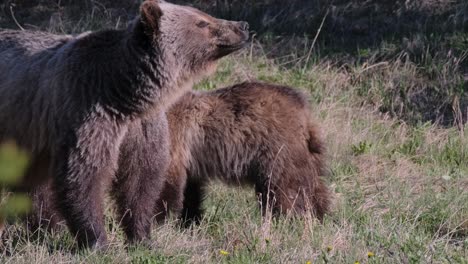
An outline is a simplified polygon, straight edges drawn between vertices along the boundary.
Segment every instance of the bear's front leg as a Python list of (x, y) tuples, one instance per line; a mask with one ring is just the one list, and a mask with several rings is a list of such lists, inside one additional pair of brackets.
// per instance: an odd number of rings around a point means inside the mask
[(100, 249), (106, 248), (107, 244), (104, 221), (103, 197), (104, 191), (115, 172), (120, 144), (126, 131), (126, 124), (122, 124), (107, 116), (92, 115), (75, 131), (68, 131), (53, 155), (54, 173), (54, 188), (56, 192), (57, 205), (61, 214), (65, 219), (70, 230), (77, 240), (79, 246)]
[(112, 192), (117, 203), (119, 216), (128, 240), (131, 243), (150, 243), (151, 224), (154, 213), (154, 208), (162, 187), (165, 175), (170, 162), (168, 125), (165, 113), (161, 112), (154, 115), (143, 120), (138, 120), (129, 125), (128, 131), (123, 141), (120, 152), (118, 169)]

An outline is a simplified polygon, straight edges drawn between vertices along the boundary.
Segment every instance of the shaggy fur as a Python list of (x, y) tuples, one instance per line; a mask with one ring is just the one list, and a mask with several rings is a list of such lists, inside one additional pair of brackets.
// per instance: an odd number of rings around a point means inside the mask
[(203, 188), (209, 179), (218, 178), (229, 184), (252, 184), (261, 201), (263, 212), (271, 208), (275, 214), (291, 211), (300, 214), (311, 210), (320, 220), (328, 210), (330, 201), (329, 193), (320, 176), (324, 175), (323, 146), (319, 139), (316, 127), (311, 120), (310, 108), (305, 96), (297, 90), (288, 87), (258, 83), (244, 83), (234, 86), (208, 92), (194, 92), (185, 94), (168, 112), (168, 117), (171, 136), (171, 162), (163, 191), (157, 203), (156, 211), (160, 220), (164, 219), (167, 209), (180, 214), (188, 221), (200, 219), (202, 211)]
[(155, 203), (154, 199), (159, 196), (164, 180), (164, 174), (169, 166), (170, 154), (168, 123), (165, 117), (165, 113), (160, 113), (160, 116), (154, 116), (152, 120), (146, 120), (143, 122), (134, 122), (129, 128), (129, 132), (124, 139), (120, 151), (118, 168), (112, 188), (112, 193), (116, 201), (119, 218), (130, 241), (134, 241), (141, 237), (143, 237), (151, 232), (151, 221), (154, 214), (153, 207)]
[[(330, 197), (328, 189), (320, 177), (324, 175), (324, 148), (318, 137), (318, 132), (311, 118), (310, 108), (305, 96), (297, 90), (288, 87), (257, 83), (245, 83), (209, 92), (189, 92), (181, 98), (167, 112), (171, 142), (170, 154), (171, 160), (161, 195), (156, 204), (156, 218), (160, 221), (164, 220), (169, 210), (186, 219), (185, 224), (201, 220), (205, 185), (212, 179), (217, 178), (229, 184), (253, 184), (260, 199), (263, 212), (270, 208), (276, 213), (284, 213), (290, 211), (300, 214), (309, 211), (313, 212), (320, 220), (329, 209)], [(131, 127), (129, 133), (132, 137), (123, 141), (128, 143), (119, 160), (119, 169), (130, 173), (140, 170), (151, 174), (151, 167), (164, 165), (139, 162), (131, 157), (156, 156), (159, 149), (152, 146), (151, 142), (155, 138), (150, 134), (142, 134), (139, 127)], [(42, 204), (51, 206), (38, 211), (44, 219), (50, 220), (50, 227), (54, 228), (60, 218), (48, 196), (51, 193), (39, 193), (35, 198), (35, 204), (39, 204), (38, 200), (43, 200)], [(119, 187), (120, 177), (126, 177), (124, 173), (119, 173), (113, 192), (117, 197), (133, 187)], [(153, 185), (154, 190), (160, 190), (160, 185)], [(138, 178), (133, 178), (133, 184), (138, 184)]]
[[(175, 5), (160, 1), (146, 0), (141, 7), (140, 16), (125, 30), (108, 30), (74, 36), (63, 36), (42, 32), (0, 30), (0, 140), (12, 139), (31, 152), (34, 166), (48, 167), (52, 175), (57, 206), (80, 245), (100, 247), (106, 245), (103, 211), (103, 192), (117, 169), (119, 149), (129, 127), (136, 126), (145, 137), (154, 130), (159, 139), (151, 139), (149, 145), (158, 153), (148, 158), (148, 164), (164, 165), (166, 140), (165, 116), (160, 113), (183, 92), (191, 87), (193, 81), (213, 70), (216, 60), (244, 46), (248, 38), (247, 23), (218, 20), (192, 8)], [(164, 172), (164, 166), (149, 171), (137, 170), (135, 177), (143, 182), (137, 184), (125, 169), (118, 173), (125, 175), (118, 184), (129, 193), (118, 197), (124, 216), (124, 228), (130, 240), (139, 241), (149, 237), (151, 215), (146, 208), (158, 195), (157, 189), (153, 189)], [(46, 172), (30, 176), (39, 182), (48, 176)], [(135, 144), (135, 138), (131, 135), (126, 137), (130, 144)], [(143, 148), (134, 155), (146, 153)], [(126, 153), (132, 149), (124, 148), (122, 153)]]

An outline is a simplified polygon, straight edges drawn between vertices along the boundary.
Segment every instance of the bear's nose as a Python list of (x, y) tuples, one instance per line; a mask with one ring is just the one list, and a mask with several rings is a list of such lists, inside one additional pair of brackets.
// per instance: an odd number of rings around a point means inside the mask
[(240, 29), (242, 29), (244, 31), (248, 31), (249, 29), (249, 24), (247, 22), (243, 21), (239, 22), (239, 24)]

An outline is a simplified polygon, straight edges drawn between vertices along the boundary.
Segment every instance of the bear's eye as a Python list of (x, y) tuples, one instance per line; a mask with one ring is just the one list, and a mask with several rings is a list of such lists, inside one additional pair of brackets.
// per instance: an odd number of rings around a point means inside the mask
[(200, 28), (204, 28), (208, 26), (210, 24), (208, 22), (204, 21), (199, 21), (196, 25)]

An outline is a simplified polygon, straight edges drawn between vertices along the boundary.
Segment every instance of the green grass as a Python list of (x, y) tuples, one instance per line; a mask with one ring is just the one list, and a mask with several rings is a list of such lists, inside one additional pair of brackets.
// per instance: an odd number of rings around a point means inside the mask
[[(28, 234), (21, 225), (7, 227), (0, 263), (264, 263), (395, 263), (468, 263), (468, 142), (466, 109), (468, 92), (466, 88), (466, 53), (456, 52), (447, 55), (449, 50), (461, 51), (467, 48), (466, 33), (455, 33), (444, 37), (444, 45), (427, 47), (421, 44), (429, 53), (415, 54), (413, 48), (415, 40), (410, 43), (383, 41), (375, 47), (356, 48), (351, 60), (336, 60), (337, 51), (319, 45), (308, 61), (305, 56), (311, 41), (285, 45), (280, 54), (292, 53), (283, 57), (271, 56), (276, 45), (254, 43), (242, 53), (222, 61), (216, 74), (197, 85), (196, 89), (211, 90), (246, 80), (257, 79), (296, 87), (309, 93), (313, 111), (326, 143), (329, 174), (326, 180), (334, 195), (333, 211), (320, 224), (309, 216), (302, 218), (284, 216), (277, 219), (261, 218), (252, 188), (227, 187), (216, 182), (210, 186), (206, 203), (206, 215), (200, 226), (181, 230), (175, 221), (154, 227), (153, 234), (155, 249), (125, 248), (124, 239), (111, 205), (108, 206), (107, 218), (109, 239), (112, 245), (108, 252), (76, 252), (70, 235), (63, 230), (52, 234)], [(77, 32), (103, 26), (90, 17), (75, 24), (65, 21), (52, 25), (47, 29), (56, 32)], [(464, 124), (448, 118), (443, 122), (432, 122), (449, 115), (458, 98)], [(437, 35), (428, 43), (437, 43)], [(278, 40), (274, 36), (270, 36), (272, 43)], [(112, 22), (109, 26), (118, 26)]]
[[(73, 241), (65, 231), (47, 235), (38, 241), (27, 235), (21, 226), (9, 227), (10, 238), (5, 242), (10, 254), (0, 256), (1, 263), (48, 263), (53, 262), (92, 263), (290, 263), (353, 263), (357, 260), (361, 263), (466, 263), (468, 255), (468, 149), (468, 135), (455, 127), (442, 127), (429, 123), (409, 124), (380, 112), (378, 106), (366, 103), (370, 99), (353, 88), (352, 77), (331, 66), (317, 64), (299, 75), (297, 68), (282, 68), (264, 57), (251, 57), (246, 53), (223, 61), (216, 75), (200, 83), (196, 89), (210, 89), (257, 77), (263, 80), (298, 86), (310, 92), (312, 104), (328, 148), (329, 175), (326, 180), (335, 195), (333, 212), (321, 224), (310, 217), (299, 219), (287, 216), (276, 219), (262, 219), (251, 188), (229, 188), (218, 183), (211, 184), (206, 204), (206, 216), (201, 225), (188, 230), (180, 229), (174, 221), (154, 228), (153, 238), (156, 249), (152, 251), (145, 249), (125, 249), (123, 236), (109, 206), (108, 221), (110, 239), (114, 246), (104, 254), (89, 252), (74, 253)], [(377, 82), (369, 82), (370, 87), (386, 81), (384, 76)]]

